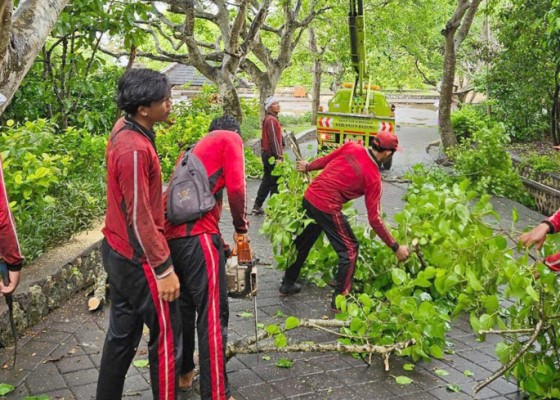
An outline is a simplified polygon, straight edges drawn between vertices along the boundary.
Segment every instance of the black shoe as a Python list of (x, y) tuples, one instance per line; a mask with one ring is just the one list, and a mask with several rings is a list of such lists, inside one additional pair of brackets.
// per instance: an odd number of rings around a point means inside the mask
[(263, 208), (261, 207), (257, 207), (255, 206), (252, 211), (252, 215), (263, 215), (265, 213)]
[(283, 281), (283, 282), (280, 288), (279, 287), (279, 292), (283, 295), (289, 295), (299, 293), (301, 290), (301, 285), (295, 282), (293, 282)]

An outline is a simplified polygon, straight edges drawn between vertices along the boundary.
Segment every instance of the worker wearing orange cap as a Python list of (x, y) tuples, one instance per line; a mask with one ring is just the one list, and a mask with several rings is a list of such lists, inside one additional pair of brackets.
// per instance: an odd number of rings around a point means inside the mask
[(350, 293), (358, 254), (359, 244), (342, 210), (343, 204), (364, 195), (369, 223), (383, 242), (393, 250), (398, 260), (403, 261), (409, 257), (408, 246), (399, 245), (380, 218), (380, 202), (382, 189), (379, 165), (390, 158), (396, 150), (400, 150), (397, 135), (384, 131), (378, 133), (373, 139), (371, 147), (367, 148), (355, 143), (347, 143), (330, 153), (311, 162), (298, 161), (297, 170), (301, 172), (323, 170), (311, 183), (304, 194), (303, 205), (307, 215), (313, 220), (296, 239), (297, 256), (295, 261), (286, 271), (280, 289), (281, 295), (288, 295), (300, 292), (301, 286), (296, 281), (303, 265), (313, 245), (323, 230), (339, 257), (338, 271), (331, 305), (334, 309), (336, 295)]

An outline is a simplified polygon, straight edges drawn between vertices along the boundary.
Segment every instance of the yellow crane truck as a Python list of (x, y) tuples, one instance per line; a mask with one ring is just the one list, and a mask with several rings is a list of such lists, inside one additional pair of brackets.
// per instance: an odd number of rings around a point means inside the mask
[[(365, 146), (369, 146), (374, 136), (379, 132), (384, 131), (395, 132), (394, 108), (390, 105), (378, 86), (372, 85), (370, 77), (368, 84), (364, 83), (367, 77), (365, 50), (365, 38), (363, 0), (350, 0), (349, 24), (352, 66), (356, 74), (355, 83), (345, 84), (339, 89), (328, 103), (328, 111), (319, 111), (317, 118), (317, 137), (319, 149), (335, 148), (349, 141), (359, 143)], [(391, 168), (392, 158), (381, 165), (386, 169)]]

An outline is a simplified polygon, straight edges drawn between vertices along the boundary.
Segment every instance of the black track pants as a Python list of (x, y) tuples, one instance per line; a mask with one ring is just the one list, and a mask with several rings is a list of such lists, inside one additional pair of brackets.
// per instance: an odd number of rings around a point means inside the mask
[(316, 208), (305, 199), (303, 199), (303, 206), (308, 217), (314, 219), (315, 223), (310, 223), (296, 239), (295, 244), (297, 251), (297, 256), (296, 260), (286, 271), (285, 276), (285, 280), (289, 282), (295, 282), (306, 259), (312, 247), (320, 235), (323, 230), (329, 241), (339, 256), (339, 262), (337, 275), (336, 292), (347, 294), (351, 289), (359, 248), (359, 244), (346, 218), (341, 212), (336, 214), (328, 214), (321, 211)]
[(223, 400), (229, 398), (229, 389), (227, 379), (226, 366), (227, 329), (229, 314), (225, 269), (225, 259), (222, 239), (220, 234), (203, 234), (196, 236), (174, 239), (169, 242), (173, 263), (180, 280), (182, 290), (179, 302), (183, 328), (183, 360), (178, 372), (182, 375), (194, 368), (193, 356), (195, 345), (195, 325), (198, 335), (199, 360), (200, 368), (200, 388), (202, 400)]
[(275, 166), (274, 161), (271, 165), (269, 162), (270, 156), (262, 154), (263, 170), (263, 178), (259, 187), (254, 205), (254, 208), (261, 207), (264, 203), (265, 200), (270, 193), (272, 195), (278, 193), (278, 176), (271, 175), (273, 170)]
[(154, 272), (148, 264), (139, 264), (125, 258), (110, 248), (105, 239), (102, 244), (102, 254), (104, 267), (108, 275), (111, 302), (109, 326), (102, 354), (96, 400), (121, 400), (125, 377), (141, 339), (144, 323), (149, 328), (150, 334), (148, 346), (151, 382), (154, 400), (177, 400), (177, 384), (176, 363), (181, 362), (182, 346), (180, 319), (178, 301), (168, 302), (159, 299)]

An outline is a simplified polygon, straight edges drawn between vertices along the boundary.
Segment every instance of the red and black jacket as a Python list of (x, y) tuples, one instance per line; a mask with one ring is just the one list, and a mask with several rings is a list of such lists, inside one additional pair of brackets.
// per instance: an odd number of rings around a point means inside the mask
[[(215, 234), (220, 233), (219, 225), (222, 209), (222, 197), (223, 189), (226, 189), (234, 226), (236, 233), (246, 233), (248, 229), (248, 221), (246, 215), (246, 191), (243, 142), (239, 134), (229, 131), (217, 130), (209, 133), (194, 146), (193, 153), (203, 162), (208, 175), (211, 189), (217, 200), (215, 207), (199, 219), (195, 221), (179, 225), (172, 225), (169, 221), (165, 220), (165, 235), (168, 240), (182, 237), (199, 235), (204, 233)], [(180, 163), (183, 157), (183, 152), (179, 157), (176, 165)], [(165, 193), (165, 204), (167, 204)]]
[(22, 266), (23, 260), (17, 235), (14, 219), (9, 206), (9, 202), (5, 185), (3, 170), (2, 160), (0, 156), (0, 256), (5, 262), (9, 270), (15, 271), (19, 271)]
[(386, 227), (380, 217), (380, 203), (382, 191), (381, 179), (378, 166), (369, 150), (356, 143), (348, 143), (323, 157), (316, 159), (307, 166), (307, 171), (323, 170), (311, 183), (303, 196), (316, 208), (328, 214), (340, 213), (344, 204), (349, 201), (364, 195), (370, 225), (387, 246), (392, 247), (396, 245), (396, 241)]
[(269, 157), (274, 157), (277, 159), (283, 159), (283, 144), (282, 129), (279, 121), (276, 115), (272, 113), (267, 113), (264, 120), (263, 119), (262, 127), (261, 150), (263, 154)]
[(107, 176), (107, 212), (103, 232), (111, 248), (128, 259), (148, 263), (158, 275), (163, 273), (171, 264), (170, 252), (163, 233), (164, 225), (164, 214), (161, 171), (159, 160), (154, 143), (155, 135), (153, 131), (147, 130), (128, 119), (122, 118), (117, 121), (110, 135), (106, 152)]
[(557, 212), (548, 218), (543, 222), (547, 223), (550, 227), (550, 234), (554, 234), (555, 233), (560, 232), (560, 210), (557, 211)]

